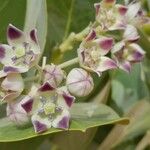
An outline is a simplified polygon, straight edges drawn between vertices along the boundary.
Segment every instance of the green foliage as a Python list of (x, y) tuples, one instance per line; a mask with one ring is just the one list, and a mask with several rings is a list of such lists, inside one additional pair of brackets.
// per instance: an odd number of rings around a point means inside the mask
[[(112, 109), (105, 105), (99, 104), (85, 103), (77, 103), (79, 104), (74, 104), (74, 105), (71, 110), (72, 121), (71, 122), (70, 129), (68, 130), (73, 131), (80, 131), (84, 132), (89, 128), (104, 125), (116, 123), (128, 123), (128, 119), (126, 118), (120, 118)], [(50, 134), (58, 132), (62, 132), (62, 130), (52, 128), (46, 132), (42, 134), (36, 134), (33, 129), (33, 127), (18, 128), (13, 124), (6, 118), (4, 118), (0, 120), (1, 123), (0, 128), (0, 142), (17, 141), (31, 138), (39, 136), (44, 135)]]

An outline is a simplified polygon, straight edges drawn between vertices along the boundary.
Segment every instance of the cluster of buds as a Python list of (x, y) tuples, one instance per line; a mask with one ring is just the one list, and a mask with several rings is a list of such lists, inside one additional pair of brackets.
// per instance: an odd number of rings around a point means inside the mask
[[(41, 133), (53, 127), (53, 128), (68, 129), (71, 116), (70, 115), (70, 109), (75, 101), (75, 97), (84, 97), (90, 94), (94, 87), (93, 79), (90, 73), (95, 72), (100, 76), (103, 72), (107, 70), (119, 68), (129, 72), (130, 72), (132, 63), (140, 62), (143, 58), (145, 53), (137, 43), (139, 36), (135, 25), (139, 22), (146, 22), (145, 14), (141, 8), (139, 3), (134, 3), (126, 6), (115, 4), (115, 0), (103, 0), (102, 2), (94, 5), (96, 9), (96, 20), (93, 24), (90, 31), (81, 43), (77, 50), (79, 63), (81, 68), (74, 68), (67, 74), (62, 70), (61, 65), (45, 64), (41, 67), (37, 64), (41, 53), (35, 28), (29, 33), (23, 32), (12, 25), (8, 25), (7, 35), (8, 45), (4, 44), (0, 44), (0, 61), (3, 66), (0, 72), (1, 86), (0, 97), (2, 102), (7, 102), (7, 115), (13, 123), (19, 126), (25, 125), (31, 122), (36, 133)], [(31, 83), (29, 87), (25, 82), (30, 81), (27, 73), (33, 68), (38, 70), (35, 73), (35, 81), (32, 77)], [(113, 30), (118, 30), (122, 33), (122, 37), (116, 38), (109, 33)], [(131, 12), (131, 8), (136, 11)]]

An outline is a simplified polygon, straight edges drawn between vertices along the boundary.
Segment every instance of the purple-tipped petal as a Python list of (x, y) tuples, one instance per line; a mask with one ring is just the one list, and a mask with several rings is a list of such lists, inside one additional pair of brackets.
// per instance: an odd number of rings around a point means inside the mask
[(29, 113), (32, 111), (33, 102), (33, 98), (29, 97), (31, 96), (26, 96), (23, 100), (22, 98), (21, 105), (26, 112)]
[(53, 91), (55, 88), (52, 86), (51, 86), (49, 82), (46, 82), (37, 90), (41, 92)]
[(145, 54), (145, 51), (137, 44), (133, 43), (129, 45), (129, 53), (127, 59), (128, 61), (133, 62), (138, 62), (142, 61), (143, 58)]
[(58, 128), (64, 129), (68, 129), (69, 125), (69, 118), (66, 116), (61, 119), (63, 120), (60, 120), (58, 124)]
[(94, 5), (96, 12), (96, 17), (99, 13), (100, 7), (100, 3), (95, 3)]
[(20, 38), (22, 35), (23, 34), (21, 30), (17, 29), (17, 28), (10, 24), (8, 27), (7, 34), (8, 34), (8, 38), (13, 40), (16, 39)]
[(7, 35), (8, 43), (13, 46), (16, 46), (16, 44), (22, 44), (25, 40), (24, 33), (20, 30), (14, 26), (10, 24), (9, 25), (7, 31)]
[(92, 29), (88, 35), (85, 40), (88, 41), (90, 41), (96, 38), (96, 32)]
[(38, 30), (35, 29), (31, 30), (30, 35), (31, 40), (34, 41), (37, 45), (38, 41), (37, 36), (37, 31)]
[(47, 130), (47, 126), (43, 123), (39, 121), (34, 121), (32, 122), (34, 126), (34, 128), (36, 133), (42, 133), (46, 131)]
[(101, 53), (101, 55), (105, 55), (110, 51), (113, 46), (114, 41), (113, 40), (112, 38), (103, 37), (103, 38), (96, 39), (95, 42), (99, 45)]
[(131, 66), (130, 62), (126, 61), (122, 61), (124, 62), (120, 62), (119, 67), (121, 69), (128, 73), (132, 72), (131, 71)]
[(64, 109), (60, 115), (56, 116), (57, 117), (53, 120), (52, 125), (54, 128), (68, 129), (69, 128), (69, 124), (70, 116), (69, 111), (68, 111)]
[(11, 46), (5, 44), (1, 44), (0, 47), (0, 62), (5, 65), (13, 63), (12, 62), (12, 58), (14, 55), (13, 50)]
[(123, 16), (127, 13), (128, 7), (127, 7), (123, 5), (117, 5), (117, 8), (120, 15)]
[(75, 99), (74, 97), (69, 94), (68, 94), (64, 92), (63, 95), (63, 97), (65, 101), (69, 108), (70, 107), (71, 107)]
[(99, 65), (96, 70), (101, 72), (112, 69), (116, 69), (117, 67), (117, 65), (115, 61), (107, 57), (101, 57)]

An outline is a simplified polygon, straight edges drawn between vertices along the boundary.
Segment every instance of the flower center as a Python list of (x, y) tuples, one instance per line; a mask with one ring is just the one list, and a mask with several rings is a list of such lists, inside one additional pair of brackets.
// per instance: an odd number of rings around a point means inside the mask
[(21, 47), (19, 47), (15, 49), (15, 54), (17, 58), (19, 58), (25, 55), (25, 48)]

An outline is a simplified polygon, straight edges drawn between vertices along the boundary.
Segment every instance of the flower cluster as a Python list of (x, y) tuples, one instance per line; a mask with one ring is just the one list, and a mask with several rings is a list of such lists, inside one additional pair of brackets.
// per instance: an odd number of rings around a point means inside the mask
[[(2, 102), (7, 103), (7, 115), (13, 123), (19, 126), (25, 125), (31, 122), (36, 133), (41, 133), (53, 127), (53, 128), (68, 129), (71, 116), (70, 111), (71, 107), (75, 101), (75, 97), (84, 97), (90, 94), (94, 87), (93, 79), (90, 73), (95, 72), (100, 76), (105, 71), (118, 68), (130, 72), (132, 64), (138, 62), (142, 61), (145, 53), (141, 47), (136, 43), (140, 37), (136, 28), (136, 24), (140, 23), (144, 23), (149, 20), (147, 19), (144, 12), (140, 7), (140, 3), (133, 3), (126, 6), (116, 4), (115, 0), (102, 0), (102, 2), (94, 4), (96, 11), (96, 20), (93, 24), (90, 31), (81, 43), (77, 50), (79, 63), (81, 68), (73, 68), (67, 75), (62, 69), (61, 65), (48, 64), (44, 63), (41, 68), (38, 64), (38, 61), (41, 54), (40, 48), (38, 41), (36, 30), (34, 29), (27, 33), (23, 32), (12, 25), (8, 25), (7, 36), (8, 44), (0, 44), (0, 63), (3, 65), (0, 72), (1, 87), (0, 96)], [(118, 31), (122, 34), (119, 38), (111, 34), (111, 31)], [(32, 71), (33, 77), (29, 77), (29, 72)], [(32, 84), (26, 84), (29, 80)]]
[[(136, 43), (140, 37), (136, 28), (136, 25), (140, 23), (144, 23), (148, 22), (148, 18), (146, 17), (144, 12), (141, 8), (140, 2), (130, 4), (126, 6), (118, 4), (117, 5), (115, 0), (102, 0), (101, 2), (94, 5), (96, 10), (96, 20), (92, 27), (90, 32), (80, 45), (78, 49), (78, 53), (80, 64), (82, 67), (90, 71), (95, 71), (99, 76), (104, 71), (111, 69), (119, 68), (127, 72), (130, 72), (132, 64), (138, 62), (142, 61), (145, 53), (143, 49)], [(111, 32), (117, 32), (121, 33), (119, 38), (114, 36), (112, 36)]]

